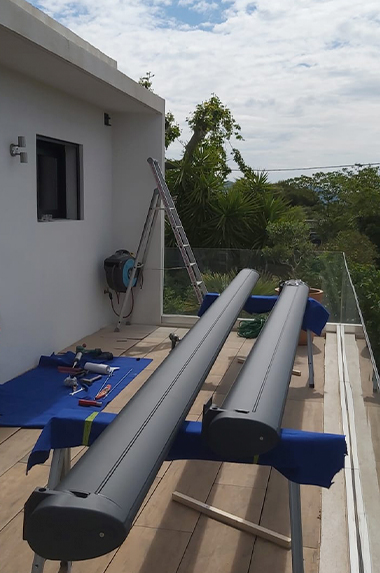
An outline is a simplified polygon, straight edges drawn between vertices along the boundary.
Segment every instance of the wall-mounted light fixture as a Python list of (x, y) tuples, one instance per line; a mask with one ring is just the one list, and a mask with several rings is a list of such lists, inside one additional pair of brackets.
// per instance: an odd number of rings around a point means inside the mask
[(11, 144), (10, 147), (10, 153), (12, 157), (14, 157), (18, 155), (20, 156), (20, 163), (28, 163), (28, 159), (27, 152), (20, 149), (25, 148), (26, 148), (26, 140), (24, 136), (18, 136), (18, 143), (16, 144)]

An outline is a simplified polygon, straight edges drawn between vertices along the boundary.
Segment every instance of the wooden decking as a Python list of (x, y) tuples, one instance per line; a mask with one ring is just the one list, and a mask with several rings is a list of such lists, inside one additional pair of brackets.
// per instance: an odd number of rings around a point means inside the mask
[[(215, 573), (291, 573), (291, 552), (275, 545), (202, 516), (198, 512), (171, 501), (171, 493), (176, 490), (285, 535), (290, 535), (287, 480), (273, 469), (259, 466), (199, 461), (177, 461), (163, 464), (125, 542), (118, 550), (98, 559), (73, 564), (73, 573)], [(35, 487), (46, 485), (50, 462), (32, 469), (28, 476), (24, 475), (27, 457), (39, 434), (39, 430), (27, 430), (0, 428), (0, 573), (28, 573), (31, 568), (33, 554), (26, 542), (22, 541), (23, 504)], [(122, 333), (114, 333), (111, 327), (85, 338), (88, 347), (100, 346), (116, 355), (145, 356), (153, 359), (149, 366), (120, 394), (110, 404), (107, 411), (118, 412), (168, 354), (170, 347), (168, 336), (174, 329), (166, 327), (137, 326), (123, 327)], [(292, 379), (282, 426), (313, 431), (323, 431), (324, 338), (314, 338), (315, 390), (307, 387), (307, 347), (298, 347), (295, 368), (301, 370), (302, 376)], [(215, 403), (220, 403), (241, 367), (236, 357), (248, 355), (254, 341), (239, 338), (235, 333), (231, 333), (189, 414), (189, 419), (196, 420), (200, 418), (204, 402), (213, 394)], [(321, 489), (317, 487), (301, 486), (305, 573), (318, 573), (319, 567), (321, 500)], [(58, 563), (47, 562), (45, 568), (46, 573), (58, 572)], [(83, 454), (85, 448), (74, 448), (73, 463)], [(181, 337), (186, 330), (177, 328), (176, 333)]]

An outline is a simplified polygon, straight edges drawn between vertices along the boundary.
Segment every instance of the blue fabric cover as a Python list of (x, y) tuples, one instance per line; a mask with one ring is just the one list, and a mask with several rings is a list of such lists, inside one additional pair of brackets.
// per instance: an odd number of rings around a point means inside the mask
[[(19, 376), (0, 386), (0, 426), (30, 428), (43, 428), (52, 417), (58, 414), (60, 410), (68, 408), (88, 412), (89, 408), (78, 406), (78, 400), (84, 398), (94, 399), (105, 379), (105, 375), (90, 387), (88, 393), (84, 390), (72, 396), (68, 395), (73, 391), (64, 385), (64, 380), (68, 374), (58, 372), (57, 366), (72, 366), (75, 355), (71, 352), (62, 355), (42, 356), (38, 367)], [(108, 397), (102, 399), (102, 407), (97, 409), (101, 410), (127, 386), (151, 361), (150, 359), (119, 357), (107, 362), (110, 366), (119, 367), (108, 382), (113, 386), (132, 368), (131, 372)], [(90, 359), (91, 362), (102, 362)], [(82, 363), (88, 360), (88, 356)]]
[[(316, 335), (320, 335), (329, 317), (329, 314), (325, 307), (317, 301), (311, 298), (309, 298), (307, 303), (302, 326), (303, 330), (312, 330)], [(255, 313), (257, 314), (270, 312), (278, 299), (278, 296), (259, 296), (253, 295), (248, 298), (243, 310), (251, 314)], [(207, 293), (204, 298), (198, 313), (198, 316), (202, 316), (204, 313), (211, 305), (220, 294), (214, 293)]]
[[(336, 473), (344, 467), (344, 459), (347, 452), (346, 442), (344, 435), (314, 433), (287, 429), (282, 429), (280, 443), (271, 451), (254, 459), (223, 459), (215, 455), (202, 441), (201, 430), (202, 426), (201, 422), (185, 422), (182, 426), (168, 455), (166, 460), (185, 459), (194, 459), (213, 460), (265, 465), (274, 467), (288, 479), (297, 483), (329, 487)], [(79, 446), (84, 443), (84, 436), (85, 420), (94, 410), (84, 412), (77, 410), (63, 411), (46, 425), (28, 459), (27, 470), (31, 469), (35, 464), (44, 463), (48, 458), (51, 449)], [(92, 444), (100, 434), (116, 416), (116, 414), (98, 413), (91, 425), (88, 437), (88, 445)]]

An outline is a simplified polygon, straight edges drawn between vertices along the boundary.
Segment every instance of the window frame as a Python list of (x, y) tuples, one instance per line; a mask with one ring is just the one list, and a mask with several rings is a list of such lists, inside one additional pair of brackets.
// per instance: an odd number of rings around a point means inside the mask
[[(83, 216), (82, 153), (82, 146), (83, 145), (38, 134), (36, 136), (36, 162), (37, 206), (37, 218), (39, 222), (49, 220), (82, 220)], [(50, 157), (57, 160), (57, 209), (48, 209), (41, 208), (42, 196), (47, 191), (41, 189), (42, 181), (42, 156)], [(73, 149), (75, 153), (74, 165), (75, 173), (71, 178), (74, 182), (74, 189), (75, 195), (74, 199), (69, 197), (69, 192), (67, 179), (68, 167), (67, 156), (66, 152), (67, 148)], [(76, 217), (69, 216), (68, 212), (70, 208), (75, 211)], [(70, 205), (67, 204), (71, 201)]]

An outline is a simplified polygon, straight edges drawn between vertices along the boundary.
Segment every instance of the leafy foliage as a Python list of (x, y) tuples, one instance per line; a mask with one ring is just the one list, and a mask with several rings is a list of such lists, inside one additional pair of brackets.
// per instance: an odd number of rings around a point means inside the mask
[(266, 255), (283, 264), (289, 266), (293, 277), (297, 277), (297, 273), (301, 263), (305, 263), (305, 259), (311, 256), (314, 249), (309, 237), (310, 233), (308, 226), (304, 222), (283, 220), (276, 223), (269, 223), (267, 228), (268, 236), (268, 241), (267, 245), (263, 250)]
[(349, 268), (359, 299), (360, 305), (371, 343), (377, 362), (380, 360), (380, 270), (373, 265), (350, 264)]
[(197, 105), (195, 110), (187, 119), (187, 123), (193, 131), (193, 135), (186, 146), (185, 153), (185, 159), (189, 159), (199, 143), (206, 139), (213, 145), (217, 147), (223, 148), (224, 142), (229, 141), (233, 136), (238, 140), (242, 139), (240, 126), (234, 119), (230, 110), (221, 101), (217, 95), (213, 94), (210, 99)]
[(349, 262), (372, 265), (375, 262), (378, 255), (376, 247), (367, 236), (354, 229), (347, 229), (349, 230), (340, 231), (334, 239), (326, 245), (326, 249), (330, 251), (338, 251), (347, 253), (347, 258)]
[[(172, 112), (168, 111), (165, 115), (165, 149), (167, 149), (171, 143), (172, 143), (180, 136), (181, 132), (179, 125), (176, 122), (174, 116)], [(153, 86), (152, 78), (155, 76), (149, 70), (146, 74), (139, 79), (138, 83), (149, 91), (153, 92), (152, 84)]]
[(218, 193), (213, 204), (210, 220), (208, 222), (208, 231), (203, 246), (216, 248), (220, 247), (229, 248), (236, 248), (238, 245), (243, 248), (250, 247), (249, 241), (252, 228), (252, 222), (257, 211), (257, 205), (254, 199), (241, 193), (233, 187), (226, 192), (223, 191)]
[(152, 79), (154, 76), (154, 74), (149, 71), (145, 73), (145, 75), (140, 78), (138, 82), (139, 84), (140, 85), (148, 90), (153, 92), (152, 86), (153, 84)]
[(167, 149), (171, 143), (172, 143), (180, 136), (181, 132), (179, 125), (176, 122), (173, 113), (169, 111), (165, 116), (165, 149)]

